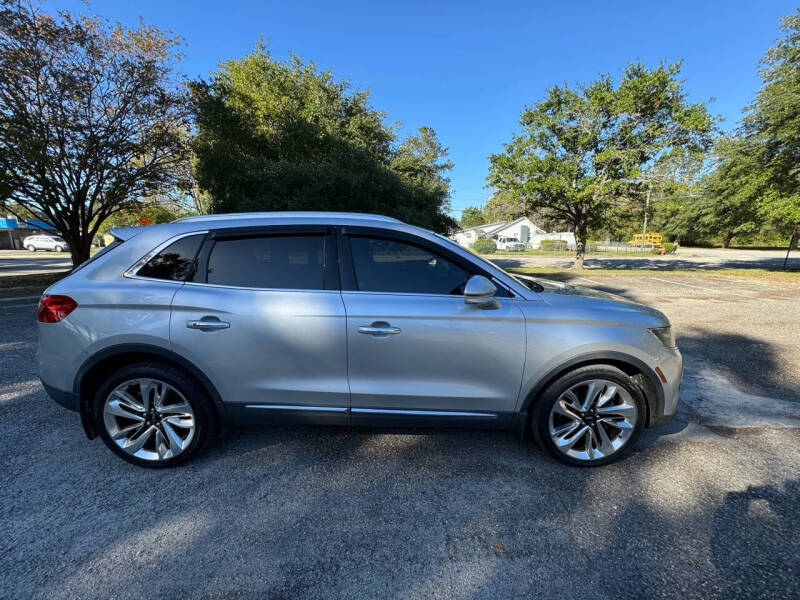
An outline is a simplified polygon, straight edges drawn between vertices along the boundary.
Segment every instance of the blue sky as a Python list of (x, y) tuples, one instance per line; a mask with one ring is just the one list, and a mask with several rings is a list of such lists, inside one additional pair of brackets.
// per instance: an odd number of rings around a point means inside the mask
[[(797, 10), (796, 2), (778, 0), (678, 1), (563, 1), (491, 2), (450, 1), (354, 2), (154, 0), (91, 0), (92, 10), (111, 20), (134, 25), (140, 18), (181, 35), (185, 39), (183, 70), (189, 77), (207, 76), (221, 60), (246, 54), (260, 35), (267, 39), (274, 57), (284, 59), (290, 50), (372, 92), (373, 105), (388, 112), (390, 122), (401, 121), (403, 133), (430, 124), (451, 152), (454, 216), (465, 206), (482, 204), (490, 193), (484, 187), (489, 154), (500, 150), (516, 129), (521, 109), (542, 97), (545, 89), (556, 83), (589, 81), (602, 72), (618, 77), (628, 61), (641, 60), (651, 66), (662, 60), (684, 60), (682, 72), (691, 101), (715, 100), (710, 109), (724, 117), (723, 127), (734, 127), (742, 109), (758, 90), (757, 61), (779, 35), (779, 18)], [(44, 9), (86, 10), (79, 0), (49, 0)]]

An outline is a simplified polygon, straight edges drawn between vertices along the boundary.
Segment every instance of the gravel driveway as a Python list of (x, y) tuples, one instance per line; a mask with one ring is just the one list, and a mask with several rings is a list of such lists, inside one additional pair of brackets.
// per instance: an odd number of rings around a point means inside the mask
[(77, 416), (49, 401), (35, 376), (35, 307), (30, 299), (4, 303), (0, 313), (0, 597), (78, 597), (463, 598), (522, 597), (573, 598), (799, 597), (800, 585), (800, 407), (795, 359), (781, 357), (787, 350), (797, 356), (797, 288), (787, 284), (759, 287), (733, 279), (675, 281), (712, 291), (684, 288), (679, 284), (586, 275), (595, 283), (579, 282), (645, 299), (665, 310), (679, 328), (687, 366), (680, 417), (664, 429), (647, 432), (635, 453), (620, 463), (593, 470), (564, 467), (506, 432), (446, 431), (433, 434), (324, 428), (232, 430), (196, 461), (178, 469), (157, 471), (136, 468), (115, 458), (99, 441), (84, 438)]

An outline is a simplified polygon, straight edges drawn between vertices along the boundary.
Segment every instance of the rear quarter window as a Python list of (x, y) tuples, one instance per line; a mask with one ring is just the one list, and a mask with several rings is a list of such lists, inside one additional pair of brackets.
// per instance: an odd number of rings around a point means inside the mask
[(197, 234), (180, 238), (160, 251), (136, 272), (136, 276), (173, 281), (185, 281), (192, 271), (200, 246), (206, 234)]

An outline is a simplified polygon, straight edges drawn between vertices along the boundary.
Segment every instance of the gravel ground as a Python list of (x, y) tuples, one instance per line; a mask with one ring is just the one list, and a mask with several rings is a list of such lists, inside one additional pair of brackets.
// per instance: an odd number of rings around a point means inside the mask
[[(681, 247), (677, 254), (661, 256), (648, 254), (619, 255), (600, 253), (586, 255), (585, 268), (622, 269), (659, 269), (663, 270), (704, 269), (708, 270), (738, 268), (754, 268), (781, 269), (786, 255), (786, 250), (764, 250)], [(572, 265), (574, 257), (566, 256), (547, 256), (516, 254), (498, 254), (487, 256), (493, 261), (505, 268), (520, 267), (551, 267), (568, 268)], [(800, 270), (800, 251), (791, 251), (787, 265), (789, 269)]]
[(35, 305), (23, 299), (0, 307), (0, 548), (0, 597), (252, 597), (445, 598), (536, 597), (719, 598), (730, 597), (797, 598), (800, 591), (800, 409), (797, 367), (797, 288), (790, 283), (761, 285), (764, 281), (664, 277), (666, 282), (590, 275), (582, 284), (624, 293), (659, 306), (678, 326), (687, 366), (681, 413), (668, 427), (646, 433), (635, 453), (622, 462), (595, 470), (565, 468), (506, 432), (446, 431), (431, 434), (324, 428), (232, 430), (196, 461), (178, 469), (157, 471), (135, 468), (83, 436), (77, 416), (48, 400), (35, 376)]

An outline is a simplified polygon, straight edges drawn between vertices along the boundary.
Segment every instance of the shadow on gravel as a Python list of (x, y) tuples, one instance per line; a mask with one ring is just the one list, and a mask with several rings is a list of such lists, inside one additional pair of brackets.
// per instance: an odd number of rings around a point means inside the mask
[(800, 384), (792, 374), (795, 357), (786, 357), (770, 344), (758, 339), (745, 335), (714, 332), (701, 327), (695, 327), (688, 331), (678, 333), (677, 342), (687, 361), (694, 357), (698, 357), (707, 361), (720, 370), (723, 375), (747, 393), (794, 401), (800, 400)]
[(721, 596), (734, 597), (744, 582), (745, 578), (757, 573), (764, 573), (759, 579), (760, 598), (779, 598), (800, 597), (800, 521), (796, 518), (797, 506), (800, 501), (800, 479), (786, 481), (782, 488), (771, 486), (749, 486), (745, 492), (729, 492), (715, 514), (711, 549), (714, 563), (727, 584)]

